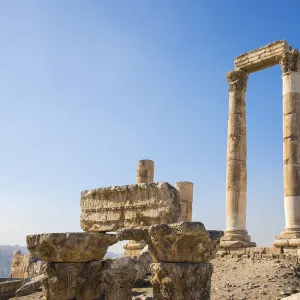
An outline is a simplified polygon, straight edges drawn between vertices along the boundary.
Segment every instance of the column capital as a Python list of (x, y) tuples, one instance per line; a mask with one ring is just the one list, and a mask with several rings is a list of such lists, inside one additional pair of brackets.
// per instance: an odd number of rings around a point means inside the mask
[(282, 74), (295, 71), (299, 71), (298, 57), (299, 57), (298, 49), (295, 49), (290, 52), (284, 52), (281, 58), (280, 63), (282, 70)]
[(227, 72), (226, 77), (229, 83), (229, 90), (230, 92), (235, 91), (246, 91), (247, 85), (248, 74), (246, 71), (242, 70), (234, 70)]

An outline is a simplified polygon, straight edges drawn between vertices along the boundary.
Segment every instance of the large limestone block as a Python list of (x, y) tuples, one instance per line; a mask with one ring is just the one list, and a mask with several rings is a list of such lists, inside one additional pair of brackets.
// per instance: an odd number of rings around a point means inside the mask
[(32, 279), (21, 287), (21, 288), (16, 291), (16, 296), (19, 297), (29, 295), (34, 293), (40, 290), (43, 282), (46, 278), (44, 274), (41, 274)]
[(284, 140), (283, 147), (283, 156), (284, 164), (300, 164), (300, 153), (299, 140), (293, 140), (290, 138), (288, 138)]
[(234, 59), (234, 64), (237, 69), (242, 69), (249, 72), (255, 72), (272, 66), (278, 64), (283, 54), (287, 51), (291, 50), (291, 48), (285, 40), (279, 40), (262, 47), (243, 54)]
[(294, 140), (299, 140), (300, 136), (300, 114), (296, 113), (292, 114), (288, 114), (284, 115), (283, 120), (283, 139), (290, 138)]
[(41, 258), (47, 262), (85, 262), (95, 260), (101, 260), (105, 255), (109, 246), (115, 243), (116, 241), (115, 235), (111, 234), (105, 234), (96, 232), (90, 233), (82, 232), (80, 233), (52, 233), (31, 235), (27, 236), (27, 243), (29, 252), (33, 255)]
[(81, 194), (81, 228), (85, 231), (100, 231), (105, 232), (114, 231), (124, 227), (133, 227), (148, 226), (153, 224), (168, 223), (172, 223), (177, 222), (181, 211), (180, 201), (180, 197), (177, 189), (164, 181), (159, 183), (149, 183), (120, 186), (116, 186), (83, 191)]
[(129, 239), (134, 240), (144, 240), (148, 244), (148, 248), (154, 262), (207, 262), (211, 260), (219, 247), (221, 237), (224, 235), (223, 231), (207, 231), (202, 223), (198, 222), (180, 222), (182, 223), (170, 224), (164, 224), (154, 225), (144, 228), (124, 228), (117, 231), (117, 238), (120, 240), (125, 240)]
[(199, 300), (210, 300), (211, 280), (213, 269), (212, 263), (153, 263), (151, 266), (151, 270), (153, 277), (152, 281), (153, 287), (153, 298), (157, 300)]

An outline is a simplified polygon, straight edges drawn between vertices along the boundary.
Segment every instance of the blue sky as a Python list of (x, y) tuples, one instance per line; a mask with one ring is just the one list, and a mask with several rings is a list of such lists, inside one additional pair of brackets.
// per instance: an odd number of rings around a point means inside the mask
[[(282, 9), (283, 1), (161, 1), (120, 0), (104, 1), (6, 1), (0, 2), (0, 127), (1, 146), (0, 151), (0, 244), (25, 244), (25, 236), (31, 233), (80, 231), (80, 191), (91, 188), (134, 183), (137, 161), (144, 158), (155, 160), (155, 181), (193, 181), (195, 186), (194, 193), (193, 220), (202, 222), (210, 229), (225, 229), (225, 186), (228, 103), (228, 86), (225, 75), (233, 66), (233, 59), (240, 54), (283, 38), (295, 47), (300, 46), (300, 37), (297, 26), (299, 1), (289, 1), (289, 9)], [(252, 239), (260, 245), (270, 245), (275, 235), (284, 229), (282, 157), (282, 87), (280, 66), (271, 68), (249, 76), (247, 95), (248, 164), (248, 194), (247, 227)], [(113, 251), (122, 251), (118, 244)]]

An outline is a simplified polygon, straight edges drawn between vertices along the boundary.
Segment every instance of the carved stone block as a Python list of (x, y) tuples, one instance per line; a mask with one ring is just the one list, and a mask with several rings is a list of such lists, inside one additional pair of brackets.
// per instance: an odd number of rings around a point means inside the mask
[(99, 299), (104, 299), (107, 295), (107, 290), (106, 286), (103, 282), (103, 271), (107, 269), (111, 264), (111, 260), (104, 260), (100, 261), (95, 261), (84, 263), (46, 263), (44, 270), (46, 277), (43, 282), (45, 294), (47, 300), (65, 300), (74, 299), (78, 300)]
[(111, 234), (105, 234), (96, 232), (88, 233), (81, 232), (79, 233), (52, 233), (31, 235), (27, 236), (27, 244), (29, 252), (33, 255), (41, 258), (47, 262), (85, 262), (95, 260), (101, 260), (105, 255), (109, 246), (115, 243), (116, 241), (115, 235)]
[(136, 260), (127, 257), (123, 257), (123, 258), (112, 260), (111, 261), (110, 267), (103, 272), (103, 281), (106, 286), (107, 290), (107, 300), (132, 300), (132, 290), (134, 283), (139, 281), (146, 275), (146, 271), (142, 265)]
[(153, 226), (142, 228), (126, 228), (118, 230), (117, 237), (120, 240), (144, 240), (148, 245), (149, 251), (152, 257), (155, 262), (207, 262), (211, 260), (219, 247), (220, 240), (224, 233), (221, 231), (207, 231), (202, 223), (198, 222), (180, 222), (182, 223), (151, 225)]
[(213, 270), (212, 264), (208, 263), (153, 263), (151, 266), (151, 270), (153, 277), (152, 282), (154, 299), (159, 300), (210, 300), (211, 278)]
[(64, 300), (75, 299), (77, 283), (78, 276), (83, 266), (83, 263), (47, 263), (44, 268), (44, 273), (46, 278), (43, 283), (45, 292), (46, 300)]
[(180, 202), (180, 197), (178, 191), (172, 186), (165, 182), (160, 183), (148, 183), (120, 186), (116, 186), (83, 191), (81, 194), (81, 228), (85, 231), (100, 231), (104, 232), (115, 231), (123, 227), (131, 227), (148, 226), (153, 224), (168, 223), (172, 223), (177, 222), (181, 211)]

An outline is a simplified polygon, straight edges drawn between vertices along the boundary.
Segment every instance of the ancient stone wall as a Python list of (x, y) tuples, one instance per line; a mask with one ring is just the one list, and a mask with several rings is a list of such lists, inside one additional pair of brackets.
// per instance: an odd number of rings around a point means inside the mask
[(33, 255), (27, 254), (22, 254), (21, 251), (15, 251), (13, 255), (10, 273), (10, 278), (25, 278), (34, 277), (43, 273), (42, 266), (43, 268), (44, 263), (41, 259), (31, 256)]
[(242, 257), (252, 259), (262, 259), (266, 258), (271, 259), (279, 259), (289, 261), (295, 264), (300, 264), (300, 249), (297, 249), (297, 247), (291, 248), (264, 247), (252, 247), (250, 248), (238, 248), (234, 249), (234, 248), (219, 249), (215, 256), (216, 257), (222, 257), (235, 258)]

